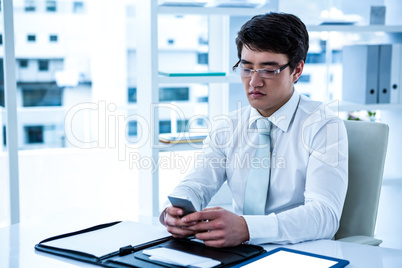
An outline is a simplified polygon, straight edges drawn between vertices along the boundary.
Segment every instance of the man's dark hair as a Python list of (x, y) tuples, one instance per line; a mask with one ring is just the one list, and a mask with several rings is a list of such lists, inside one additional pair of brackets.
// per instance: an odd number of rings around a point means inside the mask
[(270, 12), (266, 14), (255, 16), (244, 24), (241, 28), (236, 39), (237, 50), (239, 59), (241, 59), (241, 53), (244, 46), (251, 50), (258, 51), (267, 51), (277, 53), (286, 54), (289, 60), (289, 68), (293, 71), (296, 66), (303, 60), (305, 63), (309, 44), (309, 39), (306, 27), (302, 21), (296, 16), (291, 14)]

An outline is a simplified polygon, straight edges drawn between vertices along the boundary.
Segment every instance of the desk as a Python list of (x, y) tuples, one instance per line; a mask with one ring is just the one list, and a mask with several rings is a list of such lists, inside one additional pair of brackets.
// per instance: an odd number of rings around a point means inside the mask
[[(24, 268), (39, 267), (43, 268), (86, 267), (101, 267), (35, 251), (33, 246), (40, 241), (51, 236), (81, 229), (105, 222), (99, 221), (95, 218), (84, 222), (85, 217), (74, 220), (60, 220), (60, 218), (52, 220), (42, 221), (26, 224), (17, 224), (0, 229), (0, 267), (9, 268)], [(329, 240), (320, 240), (292, 245), (286, 245), (286, 247), (318, 254), (349, 260), (351, 264), (347, 267), (361, 267), (388, 268), (402, 267), (402, 250), (362, 245)], [(276, 245), (269, 244), (263, 246), (267, 251), (279, 247)], [(151, 224), (155, 224), (155, 220), (145, 219), (139, 221)]]

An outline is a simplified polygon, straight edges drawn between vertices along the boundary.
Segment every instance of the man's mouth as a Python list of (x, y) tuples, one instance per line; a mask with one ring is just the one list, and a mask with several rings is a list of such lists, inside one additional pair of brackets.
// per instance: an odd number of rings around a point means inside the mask
[(259, 91), (255, 90), (254, 90), (250, 92), (249, 91), (249, 95), (251, 95), (251, 97), (256, 98), (262, 97), (266, 95), (266, 94), (263, 93)]

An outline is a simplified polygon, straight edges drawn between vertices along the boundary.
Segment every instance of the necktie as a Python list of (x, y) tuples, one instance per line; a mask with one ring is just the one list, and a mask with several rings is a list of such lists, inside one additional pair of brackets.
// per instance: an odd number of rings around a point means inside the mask
[(246, 185), (245, 197), (243, 207), (243, 215), (265, 215), (265, 207), (267, 198), (270, 175), (270, 132), (271, 122), (266, 118), (257, 118), (258, 142), (258, 146), (251, 164)]

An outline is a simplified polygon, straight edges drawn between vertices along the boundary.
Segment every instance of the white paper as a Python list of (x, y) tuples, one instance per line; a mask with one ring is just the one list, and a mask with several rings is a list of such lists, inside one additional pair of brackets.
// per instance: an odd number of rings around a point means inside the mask
[(204, 268), (210, 268), (219, 265), (221, 262), (213, 259), (183, 252), (176, 250), (161, 247), (147, 250), (143, 250), (144, 254), (151, 256), (150, 259), (172, 264), (184, 266), (188, 266)]
[(337, 263), (336, 261), (329, 260), (301, 254), (285, 251), (279, 251), (275, 253), (251, 263), (242, 267), (253, 268), (268, 267), (272, 268), (287, 267), (310, 268), (325, 268), (330, 267)]
[(59, 248), (74, 250), (91, 254), (98, 257), (117, 251), (122, 247), (130, 245), (134, 246), (148, 242), (157, 239), (169, 236), (171, 235), (166, 231), (166, 227), (162, 226), (153, 226), (130, 221), (124, 221), (110, 227), (86, 233), (43, 243), (43, 245), (46, 245)]

